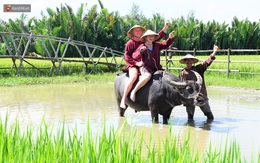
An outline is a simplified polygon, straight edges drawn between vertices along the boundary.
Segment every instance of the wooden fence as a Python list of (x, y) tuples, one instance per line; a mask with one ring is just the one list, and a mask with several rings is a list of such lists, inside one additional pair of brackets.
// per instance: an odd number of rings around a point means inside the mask
[[(232, 63), (255, 63), (260, 66), (260, 59), (255, 61), (248, 61), (244, 60), (244, 61), (231, 60), (231, 57), (232, 53), (254, 53), (258, 55), (259, 54), (260, 56), (260, 49), (220, 49), (217, 53), (222, 52), (227, 54), (227, 60), (217, 60), (217, 59), (213, 62), (220, 62), (225, 63), (227, 64), (226, 69), (207, 69), (207, 71), (209, 71), (222, 72), (227, 73), (227, 78), (228, 78), (230, 73), (248, 74), (255, 75), (260, 75), (260, 72), (242, 72), (239, 70), (234, 70), (230, 69), (231, 62)], [(175, 61), (179, 62), (179, 59), (175, 59), (171, 58), (175, 55), (172, 55), (178, 53), (181, 54), (183, 56), (187, 54), (191, 54), (194, 56), (196, 56), (196, 54), (211, 53), (214, 51), (212, 50), (197, 50), (193, 49), (195, 50), (164, 50), (165, 58), (166, 59), (161, 59), (161, 62), (165, 62), (166, 67), (164, 68), (167, 70), (180, 70), (184, 68), (178, 67), (170, 67), (174, 65), (170, 63), (172, 63)], [(200, 60), (200, 62), (203, 62), (205, 60)]]
[[(64, 72), (62, 64), (64, 62), (80, 62), (84, 64), (84, 69), (85, 71), (88, 65), (92, 63), (93, 67), (90, 73), (93, 72), (98, 64), (101, 64), (109, 66), (114, 66), (118, 68), (122, 65), (123, 59), (123, 53), (106, 47), (102, 47), (84, 42), (73, 40), (69, 38), (63, 38), (46, 36), (22, 33), (0, 32), (0, 43), (4, 43), (6, 47), (7, 51), (6, 55), (0, 55), (0, 58), (11, 58), (13, 65), (11, 69), (15, 68), (18, 75), (22, 69), (25, 73), (24, 62), (25, 62), (34, 68), (40, 70), (34, 65), (25, 59), (31, 59), (44, 60), (51, 61), (52, 65), (51, 70), (62, 71), (63, 74)], [(44, 54), (37, 54), (33, 51), (28, 50), (30, 45), (37, 42), (41, 44), (44, 50), (43, 51)], [(76, 49), (78, 56), (74, 58), (70, 58), (66, 56), (67, 49), (72, 46)], [(65, 49), (61, 50), (61, 45), (65, 45)], [(48, 49), (46, 44), (51, 45)], [(19, 60), (19, 64), (16, 63), (16, 60)], [(94, 57), (94, 53), (96, 56), (98, 53), (98, 57)], [(119, 57), (119, 60), (115, 59)], [(59, 56), (58, 54), (62, 52)], [(58, 65), (55, 64), (58, 63)]]
[[(25, 72), (23, 62), (25, 62), (33, 68), (40, 70), (34, 65), (25, 59), (31, 59), (44, 60), (51, 61), (52, 65), (51, 70), (61, 71), (64, 73), (62, 65), (63, 62), (79, 62), (84, 64), (84, 69), (85, 71), (88, 65), (92, 63), (93, 67), (89, 73), (93, 72), (98, 64), (101, 64), (109, 66), (114, 66), (119, 70), (125, 63), (123, 57), (123, 53), (106, 47), (102, 47), (95, 45), (89, 44), (85, 42), (76, 41), (69, 38), (68, 39), (64, 38), (44, 36), (31, 34), (18, 33), (4, 32), (0, 32), (0, 43), (4, 43), (6, 47), (7, 51), (7, 55), (0, 55), (0, 59), (3, 58), (11, 58), (13, 65), (11, 68), (11, 71), (14, 67), (19, 75), (22, 68)], [(245, 49), (222, 49), (218, 51), (227, 53), (228, 60), (216, 60), (213, 62), (222, 62), (227, 64), (226, 69), (208, 69), (208, 71), (212, 71), (223, 72), (227, 73), (228, 78), (230, 73), (251, 74), (256, 75), (260, 75), (260, 72), (242, 72), (239, 70), (230, 70), (230, 63), (255, 63), (260, 66), (260, 60), (256, 61), (239, 61), (231, 60), (230, 57), (232, 53), (243, 53), (248, 52), (258, 54), (260, 54), (260, 49), (255, 50)], [(183, 69), (179, 67), (171, 67), (170, 63), (174, 61), (178, 61), (178, 59), (172, 59), (173, 53), (178, 53), (182, 56), (188, 53), (195, 55), (203, 53), (209, 53), (213, 50), (178, 50), (174, 49), (172, 50), (164, 50), (165, 58), (161, 57), (161, 63), (165, 62), (166, 67), (165, 68), (166, 70)], [(44, 47), (44, 54), (36, 55), (31, 56), (27, 54), (32, 54), (35, 52), (30, 51), (29, 46), (34, 42), (41, 43), (42, 47)], [(66, 56), (66, 52), (69, 46), (73, 46), (77, 51), (79, 55), (77, 58), (69, 58)], [(59, 57), (58, 53), (60, 50), (62, 45), (65, 45), (63, 52)], [(51, 47), (52, 48), (47, 48), (46, 41)], [(94, 54), (99, 53), (98, 57), (94, 57), (93, 53)], [(14, 61), (19, 60), (19, 65)], [(80, 50), (84, 48), (84, 52)], [(22, 45), (26, 45), (23, 48)]]

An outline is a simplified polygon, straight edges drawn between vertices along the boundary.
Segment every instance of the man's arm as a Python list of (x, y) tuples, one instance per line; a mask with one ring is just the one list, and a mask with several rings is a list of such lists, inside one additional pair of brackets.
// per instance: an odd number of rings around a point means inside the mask
[(218, 50), (218, 46), (214, 45), (212, 55), (211, 53), (211, 57), (215, 57), (216, 54)]
[(213, 51), (210, 55), (201, 65), (202, 65), (204, 70), (208, 69), (207, 68), (207, 66), (208, 68), (215, 59), (215, 56), (218, 50), (218, 46), (214, 45), (213, 50)]

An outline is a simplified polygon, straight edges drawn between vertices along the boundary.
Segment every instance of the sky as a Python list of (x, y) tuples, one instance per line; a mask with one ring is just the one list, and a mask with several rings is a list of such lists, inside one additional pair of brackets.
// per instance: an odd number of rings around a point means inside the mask
[[(188, 14), (192, 12), (194, 13), (195, 18), (206, 23), (214, 20), (220, 23), (230, 24), (235, 16), (241, 21), (247, 19), (252, 22), (259, 22), (260, 18), (260, 0), (193, 0), (101, 0), (105, 8), (107, 8), (109, 12), (118, 11), (120, 16), (123, 16), (130, 13), (133, 4), (139, 5), (140, 12), (148, 18), (152, 18), (152, 15), (158, 13), (162, 15), (166, 20), (176, 19), (182, 17), (187, 18)], [(22, 4), (31, 4), (31, 12), (24, 13), (30, 18), (32, 17), (41, 18), (41, 13), (47, 15), (46, 10), (47, 7), (54, 9), (54, 10), (62, 4), (67, 4), (72, 7), (75, 13), (81, 4), (87, 3), (87, 9), (90, 9), (93, 5), (98, 4), (97, 0), (33, 0), (23, 0)], [(19, 18), (21, 14), (20, 12), (16, 13), (12, 12), (4, 12), (4, 5), (9, 4), (21, 4), (21, 0), (1, 0), (0, 4), (2, 8), (0, 12), (0, 19), (6, 21), (10, 18), (12, 19)]]

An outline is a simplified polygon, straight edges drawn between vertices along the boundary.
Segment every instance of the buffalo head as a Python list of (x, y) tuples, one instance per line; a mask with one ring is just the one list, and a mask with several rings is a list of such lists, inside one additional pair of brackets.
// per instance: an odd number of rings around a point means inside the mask
[(168, 83), (179, 92), (181, 96), (185, 99), (190, 100), (188, 99), (192, 100), (194, 105), (202, 105), (204, 102), (204, 100), (200, 93), (201, 87), (203, 80), (201, 76), (197, 72), (192, 70), (195, 75), (196, 75), (197, 81), (190, 80), (184, 81), (176, 80), (178, 81), (171, 79), (166, 73), (164, 76), (165, 79), (167, 83)]

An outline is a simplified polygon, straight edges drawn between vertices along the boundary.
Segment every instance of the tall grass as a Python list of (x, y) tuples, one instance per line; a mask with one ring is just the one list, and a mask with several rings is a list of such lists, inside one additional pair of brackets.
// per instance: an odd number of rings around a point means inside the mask
[[(229, 146), (227, 140), (225, 144), (224, 149), (220, 148), (215, 148), (210, 145), (206, 154), (194, 152), (190, 149), (189, 134), (185, 139), (183, 143), (179, 143), (178, 135), (173, 135), (172, 128), (169, 128), (169, 132), (166, 138), (159, 142), (158, 146), (154, 146), (152, 134), (150, 136), (149, 144), (147, 144), (147, 149), (144, 149), (143, 138), (144, 132), (138, 135), (134, 128), (127, 130), (125, 122), (122, 127), (115, 131), (114, 128), (107, 129), (105, 124), (101, 133), (94, 134), (91, 130), (89, 121), (87, 124), (85, 133), (79, 134), (76, 127), (70, 130), (65, 128), (64, 123), (62, 123), (58, 129), (54, 129), (44, 122), (38, 127), (34, 127), (28, 126), (25, 131), (22, 131), (20, 127), (20, 123), (17, 121), (9, 126), (8, 121), (6, 116), (5, 122), (0, 121), (0, 162), (85, 162), (113, 162), (117, 163), (126, 162), (147, 162), (156, 163), (174, 162), (178, 163), (205, 162), (217, 162), (221, 163), (228, 162), (247, 162), (247, 160), (242, 158), (239, 146), (234, 140)], [(258, 151), (258, 158), (251, 158), (260, 161), (260, 154)]]

